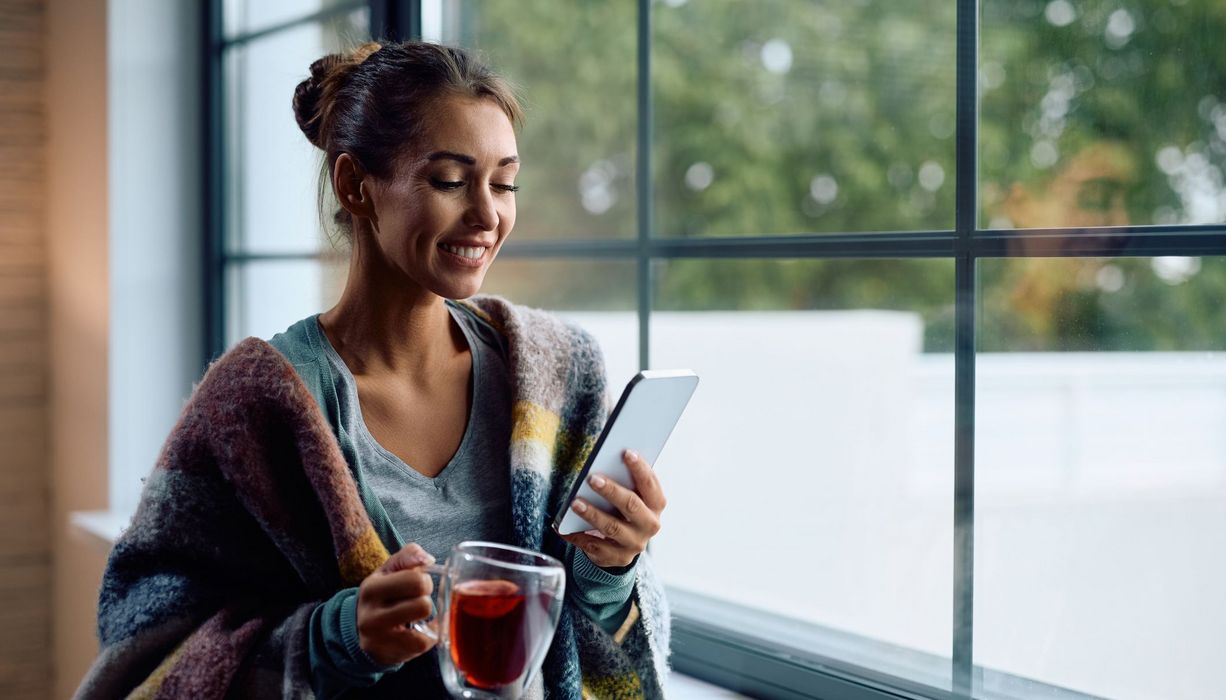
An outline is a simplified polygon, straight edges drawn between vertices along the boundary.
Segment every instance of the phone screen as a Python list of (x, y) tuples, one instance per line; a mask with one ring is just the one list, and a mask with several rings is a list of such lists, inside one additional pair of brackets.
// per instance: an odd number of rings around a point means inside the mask
[(590, 524), (570, 509), (570, 505), (578, 496), (607, 513), (616, 514), (618, 510), (589, 487), (588, 476), (599, 474), (628, 488), (634, 489), (633, 481), (623, 461), (624, 450), (633, 450), (655, 467), (658, 458), (696, 388), (699, 376), (689, 370), (649, 370), (638, 373), (628, 384), (611, 414), (572, 490), (553, 520), (554, 530), (563, 535), (590, 529)]

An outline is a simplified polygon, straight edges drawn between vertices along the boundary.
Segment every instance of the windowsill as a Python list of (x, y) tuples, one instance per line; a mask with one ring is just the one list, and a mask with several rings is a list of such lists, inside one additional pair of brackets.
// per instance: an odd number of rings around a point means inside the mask
[(736, 700), (741, 699), (748, 700), (748, 696), (744, 696), (726, 688), (710, 684), (690, 676), (686, 676), (675, 670), (669, 674), (665, 695), (670, 700)]
[(878, 680), (887, 684), (895, 682), (917, 695), (949, 687), (951, 662), (948, 657), (922, 651), (800, 620), (793, 617), (686, 590), (668, 587), (668, 596), (674, 617), (685, 621), (679, 626), (685, 630), (702, 627), (707, 635), (720, 639), (730, 638), (726, 631), (736, 631), (762, 643), (774, 653), (811, 667), (842, 668), (842, 672), (851, 677), (879, 676)]
[[(133, 514), (129, 512), (105, 511), (77, 511), (70, 514), (71, 530), (81, 539), (105, 552), (109, 552), (114, 543), (130, 523)], [(673, 700), (739, 699), (747, 697), (724, 688), (706, 683), (700, 680), (675, 671), (669, 674), (666, 696)]]
[(109, 552), (114, 543), (130, 523), (133, 514), (128, 512), (100, 510), (98, 511), (77, 511), (70, 513), (69, 520), (72, 532), (80, 539), (100, 549), (105, 552)]

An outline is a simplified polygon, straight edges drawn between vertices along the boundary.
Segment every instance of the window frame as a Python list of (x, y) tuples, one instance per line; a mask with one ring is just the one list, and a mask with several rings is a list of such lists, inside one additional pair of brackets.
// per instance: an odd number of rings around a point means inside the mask
[[(652, 32), (651, 0), (637, 0), (637, 135), (636, 156), (637, 237), (625, 240), (510, 241), (500, 253), (505, 257), (531, 259), (558, 258), (635, 261), (640, 368), (649, 365), (654, 262), (678, 259), (727, 259), (938, 258), (955, 260), (954, 520), (951, 688), (943, 690), (784, 645), (694, 616), (676, 615), (673, 630), (673, 664), (680, 672), (763, 698), (844, 698), (848, 699), (992, 697), (983, 687), (983, 675), (1006, 676), (973, 666), (973, 636), (975, 481), (974, 476), (977, 261), (983, 258), (1066, 257), (1143, 257), (1163, 255), (1226, 255), (1226, 224), (1125, 226), (1088, 229), (1068, 228), (1005, 230), (979, 227), (978, 124), (979, 0), (957, 0), (956, 41), (955, 217), (953, 230), (689, 239), (660, 238), (653, 231), (651, 36)], [(230, 38), (223, 35), (222, 0), (204, 2), (205, 199), (204, 272), (204, 357), (217, 358), (225, 348), (226, 273), (230, 266), (260, 260), (323, 259), (315, 254), (242, 254), (226, 250), (225, 152), (223, 63), (226, 49), (296, 26), (368, 6), (372, 35), (393, 39), (421, 37), (421, 0), (373, 0), (348, 2), (294, 20)], [(1010, 682), (1055, 690), (1030, 680), (1009, 677)], [(1023, 238), (1043, 246), (1013, 244)]]

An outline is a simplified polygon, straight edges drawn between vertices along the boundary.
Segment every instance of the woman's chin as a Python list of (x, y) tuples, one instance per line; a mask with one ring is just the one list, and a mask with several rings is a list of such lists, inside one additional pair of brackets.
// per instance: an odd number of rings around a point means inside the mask
[(442, 297), (450, 299), (465, 299), (473, 296), (479, 293), (484, 279), (484, 273), (474, 279), (466, 280), (455, 280), (441, 281), (442, 283), (436, 286), (432, 291)]

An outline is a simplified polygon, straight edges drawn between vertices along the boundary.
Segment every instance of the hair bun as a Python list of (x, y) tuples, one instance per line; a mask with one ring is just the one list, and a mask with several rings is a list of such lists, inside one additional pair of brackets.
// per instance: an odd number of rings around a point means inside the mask
[(336, 54), (330, 54), (312, 63), (310, 67), (310, 77), (300, 82), (295, 89), (292, 103), (297, 123), (309, 141), (317, 147), (323, 148), (320, 138), (321, 113), (320, 104), (325, 80), (342, 58)]
[(326, 144), (321, 132), (328, 104), (334, 98), (343, 78), (375, 52), (383, 47), (378, 42), (369, 42), (342, 54), (329, 54), (313, 62), (310, 67), (310, 77), (300, 82), (295, 89), (292, 103), (297, 123), (309, 141), (318, 148), (327, 151)]

